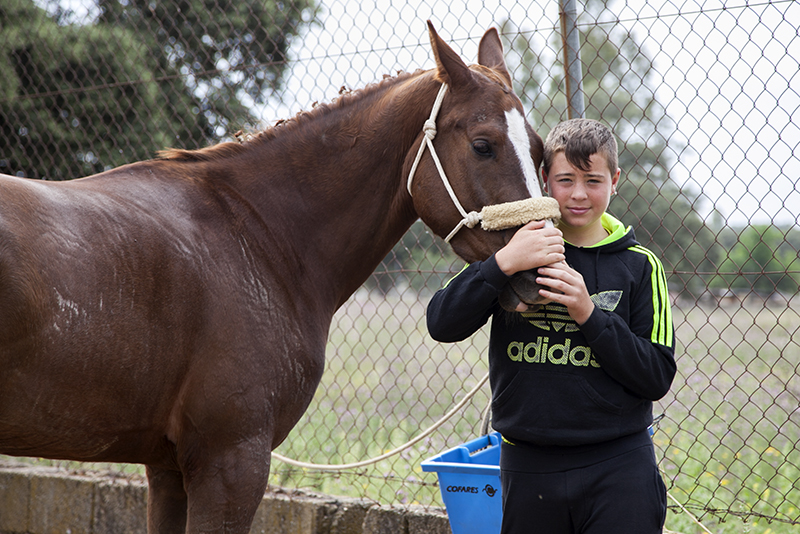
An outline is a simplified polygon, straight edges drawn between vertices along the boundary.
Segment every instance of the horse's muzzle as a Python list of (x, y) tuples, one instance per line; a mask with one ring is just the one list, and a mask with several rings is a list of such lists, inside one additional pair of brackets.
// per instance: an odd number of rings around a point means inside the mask
[(536, 268), (531, 270), (519, 272), (514, 274), (509, 282), (501, 292), (499, 299), (499, 303), (503, 309), (510, 312), (533, 311), (546, 302), (548, 301), (538, 293), (543, 286), (535, 281), (538, 275)]

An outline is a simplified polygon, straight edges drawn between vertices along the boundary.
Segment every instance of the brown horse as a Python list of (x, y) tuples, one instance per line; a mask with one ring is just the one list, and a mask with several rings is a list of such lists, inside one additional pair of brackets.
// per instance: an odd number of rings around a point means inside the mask
[[(468, 67), (428, 24), (437, 68), (387, 79), (263, 132), (242, 143), (225, 143), (197, 151), (169, 150), (156, 160), (136, 163), (82, 179), (55, 183), (0, 176), (0, 453), (84, 461), (145, 463), (149, 483), (148, 532), (247, 532), (267, 484), (271, 453), (285, 438), (309, 405), (322, 374), (327, 333), (333, 314), (363, 282), (418, 216), (438, 235), (447, 235), (463, 220), (428, 153), (423, 154), (412, 183), (407, 179), (438, 91), (446, 84), (437, 120), (436, 151), (454, 192), (466, 210), (531, 197), (530, 169), (538, 168), (543, 143), (522, 117), (522, 104), (513, 92), (496, 30), (487, 31), (479, 46), (478, 65)], [(465, 226), (452, 237), (453, 250), (469, 262), (487, 257), (508, 241), (513, 230), (490, 232)]]

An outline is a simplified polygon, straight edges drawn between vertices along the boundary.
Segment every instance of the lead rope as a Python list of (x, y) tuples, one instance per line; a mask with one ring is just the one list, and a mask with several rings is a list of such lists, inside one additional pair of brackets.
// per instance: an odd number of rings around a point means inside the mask
[(424, 122), (423, 129), (424, 136), (409, 174), (407, 185), (408, 194), (411, 195), (411, 189), (414, 176), (419, 163), (427, 145), (439, 174), (446, 189), (454, 204), (463, 218), (444, 240), (449, 244), (449, 242), (461, 228), (465, 226), (472, 228), (480, 222), (480, 214), (474, 210), (468, 214), (457, 198), (445, 173), (434, 147), (433, 142), (437, 132), (436, 121), (447, 88), (447, 84), (442, 84), (433, 105), (429, 119)]
[(409, 448), (432, 433), (440, 427), (472, 399), (475, 395), (486, 382), (489, 376), (487, 372), (479, 381), (464, 397), (462, 400), (430, 427), (408, 442), (392, 450), (374, 458), (354, 463), (336, 465), (307, 463), (287, 458), (275, 452), (272, 452), (272, 457), (290, 465), (302, 468), (326, 471), (333, 471), (363, 467), (373, 464), (397, 454)]

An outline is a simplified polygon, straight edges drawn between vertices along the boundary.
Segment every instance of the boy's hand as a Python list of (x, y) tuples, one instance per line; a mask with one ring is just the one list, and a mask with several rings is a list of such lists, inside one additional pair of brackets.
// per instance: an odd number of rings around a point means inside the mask
[(567, 307), (568, 312), (578, 325), (584, 324), (589, 318), (593, 311), (595, 306), (589, 295), (582, 274), (568, 266), (565, 261), (537, 269), (540, 275), (536, 280), (536, 282), (553, 290), (543, 289), (539, 291), (540, 295), (554, 302), (560, 303)]
[(532, 221), (519, 229), (512, 238), (503, 248), (496, 252), (495, 257), (499, 268), (507, 275), (512, 275), (516, 273), (559, 262), (565, 260), (562, 232), (556, 228), (545, 228), (545, 221)]

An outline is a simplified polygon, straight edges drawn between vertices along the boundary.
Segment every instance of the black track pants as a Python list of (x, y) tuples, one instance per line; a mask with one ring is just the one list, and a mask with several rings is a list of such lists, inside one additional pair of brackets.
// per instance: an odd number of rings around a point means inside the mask
[(530, 473), (527, 465), (521, 472), (505, 467), (501, 471), (503, 506), (502, 534), (662, 534), (666, 514), (666, 489), (656, 464), (653, 446), (649, 443), (589, 465), (555, 472)]

